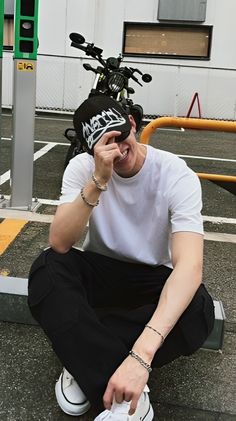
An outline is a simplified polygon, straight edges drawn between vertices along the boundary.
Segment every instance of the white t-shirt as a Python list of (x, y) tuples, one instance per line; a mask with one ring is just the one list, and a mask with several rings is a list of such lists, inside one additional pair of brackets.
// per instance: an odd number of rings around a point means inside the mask
[[(93, 209), (89, 222), (89, 231), (83, 248), (92, 251), (124, 261), (144, 263), (151, 265), (164, 265), (172, 267), (169, 243), (171, 233), (182, 231), (188, 231), (203, 234), (203, 226), (201, 214), (202, 203), (200, 182), (196, 174), (189, 168), (183, 160), (171, 153), (156, 149), (147, 144), (147, 154), (143, 166), (137, 174), (129, 178), (123, 178), (114, 172), (108, 184), (108, 190), (101, 193), (99, 205)], [(64, 174), (60, 203), (72, 202), (79, 194), (81, 189), (91, 178), (94, 168), (94, 159), (89, 155), (83, 152), (71, 160)]]

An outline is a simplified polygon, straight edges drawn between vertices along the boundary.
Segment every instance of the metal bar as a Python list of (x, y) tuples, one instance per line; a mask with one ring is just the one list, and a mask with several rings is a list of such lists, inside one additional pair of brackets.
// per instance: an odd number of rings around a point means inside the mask
[[(11, 171), (12, 189), (11, 194), (10, 207), (15, 207), (25, 209), (31, 209), (32, 203), (33, 170), (34, 154), (34, 135), (35, 115), (36, 81), (36, 61), (32, 62), (28, 60), (22, 60), (14, 59), (14, 88), (13, 101), (14, 105), (13, 110), (13, 139), (12, 162)], [(28, 63), (33, 66), (33, 70), (21, 70), (21, 63)]]
[(219, 181), (232, 182), (236, 182), (236, 176), (230, 176), (218, 174), (204, 173), (197, 173), (198, 177), (202, 179), (207, 179), (213, 181)]
[[(140, 139), (141, 143), (148, 144), (150, 140), (151, 134), (157, 129), (161, 127), (175, 127), (193, 129), (197, 129), (213, 131), (236, 132), (236, 122), (220, 121), (211, 120), (205, 119), (183, 118), (171, 117), (162, 117), (153, 120), (144, 128), (141, 134)], [(218, 174), (197, 173), (199, 178), (206, 179), (214, 181), (222, 181), (234, 183), (236, 182), (236, 176), (230, 176)]]
[(10, 207), (26, 210), (32, 208), (33, 172), (34, 140), (35, 113), (36, 93), (36, 71), (38, 40), (37, 36), (38, 22), (38, 0), (17, 0), (15, 3), (15, 9), (14, 30), (15, 34), (14, 53), (14, 80), (13, 103), (13, 142), (11, 171), (12, 187)]

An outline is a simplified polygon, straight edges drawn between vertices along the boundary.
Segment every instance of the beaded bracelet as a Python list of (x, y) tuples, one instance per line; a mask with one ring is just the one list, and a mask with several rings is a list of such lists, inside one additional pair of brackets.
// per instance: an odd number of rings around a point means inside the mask
[(147, 324), (144, 326), (152, 330), (161, 337), (161, 345), (163, 344), (165, 339), (163, 335), (161, 333), (151, 326)]
[(82, 188), (80, 192), (80, 195), (86, 205), (91, 206), (89, 207), (94, 207), (98, 205), (99, 203), (99, 199), (94, 203), (89, 202), (85, 196), (84, 193), (84, 189)]
[(100, 191), (106, 191), (107, 189), (107, 183), (106, 183), (103, 185), (100, 184), (100, 183), (95, 176), (93, 172), (92, 177), (92, 179), (96, 186)]
[(135, 358), (148, 372), (149, 374), (152, 370), (151, 365), (150, 365), (144, 361), (141, 357), (132, 350), (129, 353), (131, 357)]

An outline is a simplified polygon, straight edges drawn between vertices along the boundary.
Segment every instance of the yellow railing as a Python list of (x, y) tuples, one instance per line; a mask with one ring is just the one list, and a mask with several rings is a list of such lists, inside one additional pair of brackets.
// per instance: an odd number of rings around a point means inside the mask
[[(153, 132), (157, 129), (161, 127), (175, 127), (193, 129), (197, 129), (213, 131), (236, 132), (236, 122), (220, 121), (211, 120), (203, 119), (185, 118), (169, 117), (162, 117), (153, 120), (144, 128), (141, 134), (140, 141), (144, 144), (148, 144), (151, 136)], [(213, 181), (236, 182), (236, 176), (230, 176), (218, 174), (198, 173), (199, 178), (203, 179), (207, 179)]]

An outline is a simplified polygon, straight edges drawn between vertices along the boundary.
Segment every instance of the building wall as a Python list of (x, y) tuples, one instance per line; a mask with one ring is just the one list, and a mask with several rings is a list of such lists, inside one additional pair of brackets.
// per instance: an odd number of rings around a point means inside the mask
[[(158, 0), (146, 0), (142, 3), (135, 0), (62, 0), (40, 0), (38, 67), (37, 74), (37, 107), (46, 109), (73, 110), (86, 98), (91, 87), (93, 76), (90, 72), (86, 72), (82, 67), (83, 61), (95, 64), (80, 51), (70, 47), (69, 32), (77, 32), (83, 34), (87, 41), (92, 42), (103, 49), (105, 58), (111, 55), (118, 55), (122, 49), (124, 21), (151, 22), (157, 22)], [(210, 61), (155, 58), (151, 57), (141, 58), (134, 57), (124, 58), (124, 62), (133, 67), (137, 67), (145, 73), (151, 73), (153, 81), (142, 88), (133, 82), (132, 84), (136, 92), (133, 97), (135, 101), (143, 105), (145, 114), (158, 115), (186, 115), (195, 91), (199, 94), (203, 117), (210, 118), (236, 119), (236, 71), (235, 26), (236, 4), (235, 0), (208, 0), (205, 25), (213, 25), (213, 35)], [(12, 95), (12, 53), (5, 52), (3, 63), (3, 106), (10, 106)], [(196, 107), (194, 107), (192, 116), (198, 115)]]

